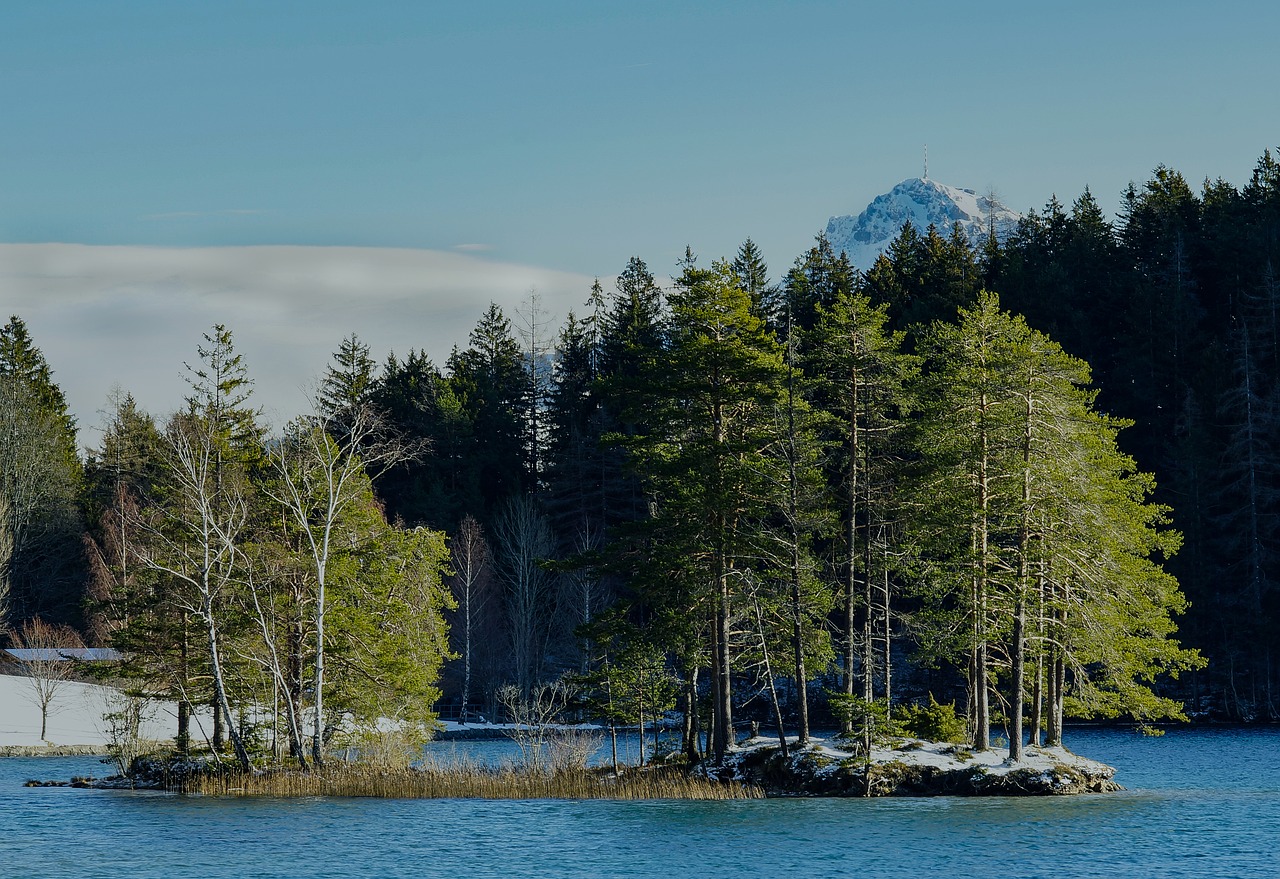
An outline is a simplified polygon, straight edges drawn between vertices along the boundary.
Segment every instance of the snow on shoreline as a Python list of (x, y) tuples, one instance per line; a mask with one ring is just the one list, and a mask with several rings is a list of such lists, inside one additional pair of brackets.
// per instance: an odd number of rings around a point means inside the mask
[[(992, 748), (985, 751), (973, 751), (965, 746), (914, 739), (904, 739), (896, 748), (873, 747), (870, 762), (878, 764), (896, 762), (911, 766), (926, 766), (946, 770), (982, 768), (987, 775), (998, 776), (1019, 770), (1049, 771), (1059, 766), (1067, 766), (1088, 774), (1100, 774), (1113, 769), (1105, 764), (1075, 754), (1062, 747), (1041, 747), (1025, 746), (1022, 760), (1015, 764), (1008, 762), (1008, 748)], [(837, 761), (849, 760), (854, 754), (825, 739), (810, 739), (811, 750)], [(738, 749), (746, 751), (777, 747), (777, 737), (761, 736), (739, 744)], [(788, 737), (789, 744), (795, 745), (795, 737)]]
[[(104, 750), (108, 741), (101, 715), (109, 709), (109, 698), (116, 690), (100, 685), (67, 681), (59, 690), (50, 709), (46, 741), (40, 740), (40, 712), (29, 678), (0, 674), (0, 748), (55, 746), (67, 748), (86, 747)], [(1104, 764), (1074, 754), (1063, 748), (1025, 748), (1023, 760), (1017, 764), (1008, 764), (1007, 749), (995, 748), (985, 751), (971, 751), (961, 746), (907, 739), (894, 749), (874, 748), (870, 760), (878, 764), (898, 763), (947, 771), (979, 769), (990, 777), (1022, 770), (1049, 772), (1064, 765), (1091, 776), (1111, 774), (1114, 770)], [(176, 704), (155, 699), (149, 703), (141, 732), (144, 739), (160, 741), (171, 739), (176, 729)], [(501, 735), (512, 728), (512, 724), (446, 722), (441, 722), (443, 739), (478, 734)], [(809, 751), (845, 763), (855, 756), (833, 740), (812, 739)], [(775, 737), (761, 736), (741, 743), (733, 750), (741, 754), (778, 746)], [(583, 724), (577, 729), (600, 730), (595, 725)], [(199, 735), (197, 718), (193, 718), (193, 735)]]
[[(50, 708), (46, 741), (40, 738), (41, 716), (31, 680), (25, 676), (0, 674), (0, 748), (33, 748), (51, 745), (65, 748), (90, 747), (104, 750), (108, 740), (101, 717), (108, 709), (108, 699), (117, 691), (102, 685), (68, 681), (60, 686)], [(176, 732), (177, 707), (175, 703), (161, 700), (150, 700), (141, 731), (142, 739), (157, 741), (171, 740)], [(442, 737), (501, 736), (515, 728), (514, 724), (441, 721)], [(192, 737), (201, 737), (200, 721), (209, 719), (197, 710), (192, 720)], [(595, 731), (601, 728), (590, 724), (582, 724), (572, 728)]]
[[(108, 741), (102, 718), (114, 689), (100, 685), (76, 682), (66, 682), (60, 686), (50, 707), (46, 741), (40, 739), (41, 715), (30, 678), (0, 674), (0, 747), (38, 747), (44, 745), (105, 747)], [(176, 729), (176, 704), (154, 700), (149, 705), (141, 730), (143, 739), (163, 740), (172, 738)]]
[(899, 739), (892, 748), (876, 748), (865, 758), (845, 749), (840, 741), (813, 740), (803, 748), (793, 747), (785, 757), (774, 738), (756, 737), (730, 751), (724, 763), (704, 770), (722, 780), (737, 780), (759, 786), (767, 796), (799, 797), (898, 796), (1036, 796), (1110, 792), (1123, 789), (1113, 781), (1115, 768), (1073, 754), (1062, 748), (1027, 748), (1018, 763), (1009, 763), (1007, 748), (972, 751), (965, 746), (912, 739)]

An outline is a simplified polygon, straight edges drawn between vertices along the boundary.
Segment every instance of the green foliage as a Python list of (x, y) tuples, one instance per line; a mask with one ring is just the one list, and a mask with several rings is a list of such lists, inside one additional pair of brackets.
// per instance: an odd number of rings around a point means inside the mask
[(903, 226), (898, 236), (867, 272), (860, 286), (862, 292), (878, 305), (887, 306), (894, 330), (909, 330), (913, 335), (936, 321), (950, 321), (959, 309), (973, 305), (981, 286), (981, 277), (972, 248), (958, 225), (950, 230), (940, 230), (931, 224), (923, 237), (908, 220)]
[(771, 318), (780, 323), (788, 312), (794, 326), (802, 332), (812, 328), (817, 321), (819, 308), (828, 308), (840, 298), (853, 292), (857, 275), (844, 253), (836, 254), (829, 241), (824, 235), (819, 235), (814, 246), (797, 260), (783, 281), (782, 302), (772, 310)]
[[(609, 655), (607, 687), (620, 694), (676, 668), (687, 681), (710, 670), (725, 718), (733, 701), (722, 696), (765, 668), (782, 677), (802, 659), (808, 675), (832, 674), (832, 629), (846, 679), (877, 674), (879, 639), (907, 635), (919, 664), (977, 670), (1013, 702), (1016, 658), (1045, 671), (1045, 699), (1074, 715), (1151, 721), (1182, 715), (1167, 682), (1203, 661), (1179, 643), (1174, 620), (1194, 601), (1183, 635), (1223, 660), (1202, 679), (1241, 718), (1265, 709), (1276, 670), (1280, 563), (1280, 371), (1280, 165), (1266, 152), (1243, 189), (1216, 179), (1197, 193), (1177, 171), (1161, 167), (1126, 194), (1123, 216), (1108, 222), (1091, 193), (1029, 213), (1006, 240), (989, 239), (978, 255), (954, 229), (902, 230), (885, 255), (861, 276), (820, 237), (774, 288), (761, 250), (747, 240), (732, 261), (701, 268), (689, 252), (668, 295), (642, 260), (630, 259), (610, 296), (596, 283), (584, 318), (570, 316), (558, 342), (554, 387), (545, 401), (530, 392), (529, 364), (502, 311), (492, 304), (442, 371), (419, 351), (375, 366), (367, 346), (349, 335), (322, 380), (327, 416), (371, 406), (384, 415), (383, 434), (429, 443), (432, 454), (380, 472), (336, 523), (331, 573), (328, 698), (346, 720), (361, 724), (382, 711), (424, 725), (441, 663), (439, 569), (446, 564), (439, 536), (387, 524), (450, 526), (471, 511), (491, 525), (512, 496), (534, 495), (555, 533), (549, 555), (578, 557), (548, 568), (537, 612), (556, 625), (535, 661), (562, 668)], [(211, 668), (182, 578), (139, 563), (182, 535), (162, 514), (187, 514), (154, 421), (122, 396), (81, 479), (71, 418), (50, 369), (18, 317), (0, 331), (0, 523), (0, 548), (16, 614), (78, 607), (80, 510), (91, 527), (95, 630), (131, 652), (131, 673), (156, 691), (207, 700)], [(309, 523), (281, 521), (280, 474), (265, 472), (269, 444), (248, 396), (253, 383), (223, 324), (204, 336), (188, 376), (192, 394), (169, 434), (209, 429), (219, 510), (243, 503), (230, 572), (208, 609), (218, 615), (232, 702), (262, 702), (277, 684), (306, 709), (306, 669), (316, 660), (315, 578), (306, 565)], [(574, 623), (599, 619), (615, 594), (618, 610), (644, 637), (601, 636), (577, 650), (561, 650)], [(24, 466), (45, 492), (25, 522), (14, 510)], [(909, 709), (908, 725), (944, 730), (946, 705)], [(547, 426), (549, 446), (534, 459), (528, 438), (533, 420)], [(274, 682), (262, 659), (273, 647), (289, 672)], [(864, 728), (885, 728), (865, 705), (856, 716)], [(670, 704), (671, 679), (644, 702)]]
[(435, 719), (434, 704), (439, 697), (438, 681), (443, 660), (450, 658), (444, 612), (456, 604), (441, 579), (449, 558), (444, 533), (419, 528), (406, 530), (388, 527), (366, 489), (364, 505), (354, 510), (345, 526), (358, 542), (334, 560), (329, 624), (334, 628), (330, 707), (352, 718), (360, 728), (374, 729), (382, 718), (395, 723), (403, 736), (413, 732), (424, 740), (429, 737)]
[(643, 638), (638, 630), (614, 620), (595, 627), (595, 635), (600, 647), (606, 651), (595, 669), (574, 679), (586, 704), (593, 715), (611, 724), (637, 724), (661, 716), (674, 707), (678, 690), (677, 681), (666, 660), (666, 650)]
[(448, 362), (449, 386), (456, 398), (465, 429), (461, 438), (461, 480), (478, 494), (468, 497), (469, 506), (461, 512), (471, 512), (488, 522), (508, 497), (523, 491), (531, 484), (532, 476), (526, 469), (525, 418), (531, 387), (524, 356), (512, 333), (511, 323), (498, 306), (492, 303), (470, 334), (469, 346), (465, 351), (452, 353)]
[(943, 704), (939, 704), (930, 693), (927, 705), (905, 704), (897, 707), (895, 718), (905, 732), (914, 737), (930, 741), (960, 743), (966, 741), (966, 728), (964, 719), (956, 715), (954, 702)]
[(84, 476), (77, 452), (75, 424), (45, 358), (33, 342), (23, 321), (15, 315), (0, 330), (0, 627), (38, 614), (54, 619), (78, 623), (85, 571), (81, 541), (83, 522), (79, 503)]
[[(935, 325), (923, 342), (930, 369), (927, 388), (930, 405), (920, 425), (918, 447), (927, 471), (916, 489), (928, 496), (928, 514), (917, 521), (931, 577), (943, 584), (928, 597), (944, 628), (966, 632), (973, 688), (985, 693), (990, 644), (1014, 638), (1010, 657), (1023, 659), (1027, 642), (1015, 627), (1031, 606), (1061, 660), (1072, 668), (1070, 710), (1155, 717), (1176, 707), (1150, 690), (1157, 677), (1197, 665), (1200, 659), (1174, 642), (1172, 617), (1185, 607), (1176, 583), (1159, 564), (1176, 550), (1179, 537), (1167, 529), (1167, 509), (1147, 502), (1153, 485), (1117, 447), (1116, 434), (1125, 424), (1095, 412), (1088, 368), (1020, 318), (1001, 311), (995, 294), (982, 293), (975, 308), (962, 310), (958, 325)], [(979, 747), (985, 746), (986, 715), (980, 707), (974, 722)], [(1014, 684), (1009, 703), (1021, 705), (1022, 692)]]
[(847, 736), (854, 744), (865, 748), (867, 743), (874, 745), (884, 744), (901, 735), (901, 726), (891, 715), (889, 704), (882, 699), (867, 700), (859, 696), (850, 696), (844, 693), (828, 692), (827, 697), (833, 715), (852, 732)]

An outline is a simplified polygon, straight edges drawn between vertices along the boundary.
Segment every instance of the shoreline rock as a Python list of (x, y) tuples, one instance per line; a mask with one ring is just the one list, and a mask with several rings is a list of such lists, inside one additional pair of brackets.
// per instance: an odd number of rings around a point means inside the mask
[(46, 745), (20, 745), (0, 746), (0, 758), (9, 757), (60, 757), (83, 756), (106, 756), (109, 750), (103, 745), (70, 745), (48, 744)]
[(701, 767), (703, 772), (716, 780), (735, 780), (761, 787), (768, 797), (999, 796), (1057, 796), (1112, 792), (1124, 789), (1113, 781), (1115, 768), (1070, 753), (1062, 748), (1027, 748), (1024, 762), (1011, 766), (1003, 749), (973, 753), (960, 746), (909, 739), (893, 748), (874, 748), (869, 759), (816, 739), (804, 749), (793, 748), (784, 758), (776, 740), (752, 739), (730, 753), (721, 765)]

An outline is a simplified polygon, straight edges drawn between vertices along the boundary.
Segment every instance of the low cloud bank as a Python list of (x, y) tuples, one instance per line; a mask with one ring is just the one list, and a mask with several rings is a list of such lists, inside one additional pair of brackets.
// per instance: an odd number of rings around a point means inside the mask
[(186, 392), (183, 363), (194, 363), (203, 333), (218, 322), (230, 328), (255, 384), (255, 399), (274, 426), (306, 408), (305, 395), (343, 337), (355, 332), (380, 361), (390, 350), (402, 355), (412, 348), (424, 350), (440, 364), (454, 345), (465, 348), (469, 332), (491, 300), (514, 320), (519, 305), (536, 291), (542, 308), (558, 324), (570, 309), (582, 310), (593, 279), (587, 276), (537, 267), (492, 262), (463, 253), (412, 249), (285, 246), (178, 248), (58, 244), (0, 244), (0, 306), (23, 319), (49, 362), (79, 422), (82, 445), (97, 445), (103, 410), (113, 386), (132, 393), (143, 407), (159, 416), (178, 408)]

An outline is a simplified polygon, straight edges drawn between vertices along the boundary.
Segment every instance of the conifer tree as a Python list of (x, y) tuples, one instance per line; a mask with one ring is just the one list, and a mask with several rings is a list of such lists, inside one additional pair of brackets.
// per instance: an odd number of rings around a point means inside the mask
[[(154, 623), (154, 615), (162, 613), (154, 586), (135, 562), (139, 508), (151, 504), (163, 479), (163, 439), (152, 417), (140, 409), (131, 394), (113, 393), (111, 413), (98, 449), (90, 451), (86, 468), (86, 506), (92, 555), (89, 592), (89, 641), (96, 643), (149, 638), (145, 631)], [(116, 644), (132, 657), (144, 657), (148, 652)]]
[(992, 686), (997, 665), (1006, 669), (1011, 760), (1021, 756), (1030, 609), (1044, 622), (1036, 641), (1048, 646), (1049, 745), (1060, 743), (1063, 706), (1077, 713), (1129, 714), (1141, 720), (1179, 714), (1176, 704), (1155, 695), (1148, 686), (1157, 674), (1194, 666), (1199, 659), (1172, 640), (1172, 616), (1185, 606), (1176, 583), (1158, 564), (1176, 548), (1176, 536), (1166, 530), (1166, 510), (1147, 502), (1152, 485), (1115, 446), (1120, 423), (1094, 413), (1087, 367), (1019, 319), (1001, 311), (995, 295), (982, 293), (975, 308), (961, 311), (958, 325), (935, 325), (925, 342), (931, 370), (919, 448), (930, 474), (918, 487), (930, 497), (919, 506), (932, 530), (923, 536), (932, 581), (947, 584), (931, 600), (947, 604), (963, 623), (969, 663), (970, 718), (974, 747), (989, 747)]
[[(633, 256), (616, 280), (614, 293), (607, 309), (597, 309), (595, 322), (598, 350), (596, 365), (599, 386), (594, 390), (599, 401), (602, 437), (631, 438), (647, 433), (650, 414), (646, 400), (647, 384), (660, 366), (668, 345), (668, 315), (664, 312), (663, 293), (643, 260)], [(641, 521), (648, 515), (648, 502), (635, 475), (626, 469), (624, 444), (608, 443), (602, 459), (601, 496), (606, 531), (620, 524)]]
[(837, 254), (825, 235), (819, 235), (814, 246), (797, 260), (783, 281), (782, 301), (773, 316), (775, 320), (788, 314), (794, 328), (802, 334), (816, 323), (818, 306), (830, 306), (840, 294), (852, 291), (857, 279), (857, 273), (843, 253)]
[(525, 413), (529, 398), (529, 377), (520, 347), (512, 334), (511, 324), (497, 305), (492, 303), (470, 334), (468, 350), (451, 354), (448, 365), (449, 383), (467, 423), (466, 442), (462, 456), (465, 480), (475, 487), (476, 496), (467, 498), (463, 509), (484, 519), (494, 516), (506, 499), (531, 487), (532, 476), (526, 466), (527, 419)]
[(85, 566), (81, 545), (83, 525), (78, 499), (83, 485), (83, 469), (76, 450), (76, 425), (46, 359), (33, 342), (24, 322), (15, 315), (0, 331), (0, 622), (14, 622), (36, 613), (79, 624)]
[(750, 298), (754, 315), (777, 327), (778, 317), (777, 288), (770, 284), (767, 265), (759, 248), (752, 239), (748, 238), (741, 246), (731, 265), (734, 274), (739, 284)]
[(671, 300), (672, 318), (669, 352), (647, 377), (649, 391), (644, 397), (650, 432), (627, 442), (652, 497), (656, 515), (650, 532), (668, 558), (659, 568), (678, 571), (688, 588), (678, 614), (702, 614), (709, 624), (713, 704), (712, 752), (719, 759), (733, 742), (731, 623), (748, 560), (757, 556), (762, 535), (752, 526), (763, 509), (776, 506), (775, 488), (787, 485), (776, 460), (765, 453), (774, 438), (772, 418), (782, 402), (785, 374), (778, 344), (752, 312), (749, 298), (739, 287), (728, 264), (717, 264), (709, 270), (687, 265)]
[(442, 529), (454, 523), (464, 507), (475, 506), (478, 489), (468, 457), (472, 425), (450, 383), (424, 352), (411, 350), (402, 360), (390, 353), (370, 399), (381, 420), (380, 438), (398, 437), (408, 445), (423, 449), (423, 453), (379, 472), (374, 484), (391, 520)]
[[(855, 665), (861, 665), (864, 700), (874, 699), (874, 635), (883, 634), (882, 695), (889, 699), (891, 613), (888, 592), (881, 592), (879, 632), (873, 633), (876, 584), (886, 584), (891, 573), (884, 568), (885, 553), (876, 551), (876, 542), (896, 523), (896, 480), (902, 454), (903, 417), (909, 409), (905, 391), (918, 369), (916, 358), (902, 353), (903, 334), (888, 331), (888, 305), (873, 306), (869, 297), (844, 291), (828, 307), (819, 307), (816, 325), (808, 336), (806, 364), (815, 403), (831, 417), (825, 432), (828, 443), (838, 450), (830, 480), (843, 534), (841, 621), (842, 690), (847, 697), (854, 697)], [(858, 632), (857, 610), (863, 608), (863, 628)]]
[(376, 366), (369, 353), (370, 349), (353, 333), (342, 340), (322, 378), (318, 392), (318, 400), (326, 417), (340, 432), (347, 429), (347, 423), (360, 412), (371, 405), (376, 387)]

